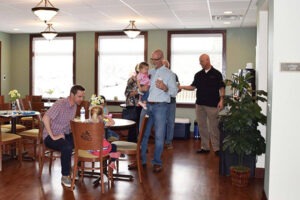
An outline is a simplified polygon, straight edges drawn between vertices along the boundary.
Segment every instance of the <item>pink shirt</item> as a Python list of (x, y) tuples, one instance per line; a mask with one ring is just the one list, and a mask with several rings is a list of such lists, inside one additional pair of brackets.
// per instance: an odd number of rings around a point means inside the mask
[[(66, 98), (57, 100), (53, 105), (45, 114), (46, 115), (50, 118), (50, 122), (51, 129), (54, 135), (63, 133), (66, 134), (70, 134), (71, 130), (70, 125), (70, 121), (75, 118), (77, 106), (75, 103), (73, 106), (70, 105), (69, 100), (70, 97)], [(48, 135), (48, 133), (44, 127), (43, 134), (43, 138), (45, 139)]]
[(147, 74), (139, 73), (138, 72), (137, 79), (140, 83), (140, 85), (146, 85), (150, 86), (150, 81), (148, 73)]

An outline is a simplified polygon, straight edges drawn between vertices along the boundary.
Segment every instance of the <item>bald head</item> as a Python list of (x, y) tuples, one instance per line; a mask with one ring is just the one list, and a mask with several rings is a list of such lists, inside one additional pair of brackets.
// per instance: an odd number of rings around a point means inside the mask
[(202, 54), (199, 58), (200, 65), (201, 65), (203, 69), (206, 69), (204, 70), (210, 69), (211, 65), (210, 61), (210, 57), (206, 54)]
[(156, 67), (154, 68), (161, 68), (159, 67), (163, 66), (162, 60), (163, 62), (164, 56), (163, 51), (159, 49), (155, 50), (152, 54), (151, 59), (152, 64)]

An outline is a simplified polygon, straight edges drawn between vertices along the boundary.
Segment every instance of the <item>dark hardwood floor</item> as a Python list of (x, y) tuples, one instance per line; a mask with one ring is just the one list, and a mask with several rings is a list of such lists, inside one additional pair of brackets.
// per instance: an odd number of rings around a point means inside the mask
[(157, 174), (152, 173), (151, 160), (153, 153), (153, 141), (150, 143), (149, 148), (147, 168), (143, 172), (143, 185), (138, 182), (137, 170), (127, 171), (127, 162), (120, 162), (121, 168), (119, 173), (131, 174), (136, 178), (132, 181), (115, 181), (115, 186), (108, 191), (107, 184), (105, 194), (101, 194), (100, 186), (94, 188), (93, 183), (94, 179), (86, 177), (83, 184), (77, 182), (74, 192), (70, 191), (63, 188), (60, 182), (60, 160), (56, 160), (52, 169), (52, 174), (48, 173), (48, 163), (45, 164), (41, 180), (38, 177), (38, 163), (31, 161), (24, 161), (20, 168), (16, 160), (11, 160), (3, 161), (3, 170), (0, 174), (0, 200), (7, 200), (15, 199), (22, 200), (28, 200), (47, 199), (51, 200), (68, 199), (78, 199), (87, 200), (91, 199), (124, 200), (221, 200), (260, 200), (263, 196), (263, 179), (251, 179), (248, 187), (244, 188), (237, 188), (231, 185), (230, 177), (219, 176), (219, 158), (212, 152), (207, 155), (200, 155), (195, 153), (195, 150), (200, 147), (200, 141), (191, 139), (189, 140), (174, 140), (174, 150), (164, 150), (163, 155), (163, 171)]

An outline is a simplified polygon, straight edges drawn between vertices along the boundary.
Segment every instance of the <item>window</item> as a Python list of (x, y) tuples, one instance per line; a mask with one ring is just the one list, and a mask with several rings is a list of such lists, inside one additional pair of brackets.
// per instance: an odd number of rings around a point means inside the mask
[(96, 69), (97, 74), (96, 81), (97, 94), (104, 95), (107, 100), (122, 101), (126, 100), (124, 94), (128, 78), (134, 73), (135, 67), (138, 63), (146, 60), (147, 53), (145, 49), (147, 38), (146, 32), (133, 39), (128, 38), (127, 36), (122, 33), (104, 33), (100, 33), (97, 38), (98, 38), (97, 45), (98, 43), (98, 52), (99, 52)]
[[(31, 95), (41, 95), (45, 98), (53, 98), (66, 97), (70, 94), (70, 89), (74, 83), (74, 68), (75, 64), (74, 51), (75, 46), (74, 43), (75, 39), (75, 35), (69, 35), (65, 36), (56, 37), (53, 41), (48, 41), (43, 38), (39, 36), (35, 36), (31, 37), (32, 52), (31, 77)], [(53, 90), (52, 94), (49, 93), (49, 90)]]
[[(192, 82), (196, 73), (202, 69), (199, 63), (199, 56), (204, 53), (208, 54), (210, 56), (211, 64), (223, 74), (225, 74), (225, 31), (188, 31), (184, 32), (168, 31), (168, 40), (170, 48), (169, 51), (171, 67), (172, 71), (178, 75), (179, 81), (181, 85), (190, 85)], [(176, 99), (177, 103), (191, 104), (195, 104), (196, 95), (196, 91), (189, 91), (183, 90), (178, 94)]]

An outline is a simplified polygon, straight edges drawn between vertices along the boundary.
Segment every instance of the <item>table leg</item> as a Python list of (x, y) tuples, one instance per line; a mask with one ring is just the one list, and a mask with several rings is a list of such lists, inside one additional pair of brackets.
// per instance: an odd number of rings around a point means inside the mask
[(12, 117), (11, 120), (11, 132), (15, 134), (16, 134), (16, 121), (17, 121), (16, 117)]

